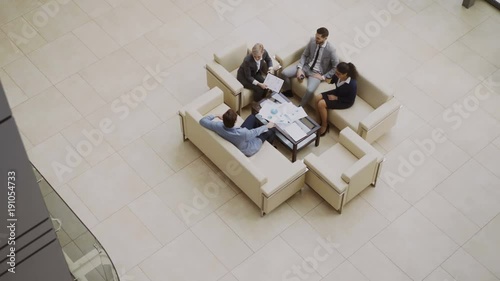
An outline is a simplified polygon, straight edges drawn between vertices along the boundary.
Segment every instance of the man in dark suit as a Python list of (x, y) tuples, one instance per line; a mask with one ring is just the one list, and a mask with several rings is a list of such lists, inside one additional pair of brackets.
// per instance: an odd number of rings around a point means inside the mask
[(273, 68), (272, 60), (268, 53), (264, 48), (262, 44), (258, 43), (252, 47), (252, 53), (248, 55), (244, 58), (243, 62), (239, 68), (237, 74), (237, 79), (244, 87), (248, 89), (253, 90), (254, 94), (253, 97), (255, 102), (259, 101), (264, 97), (267, 90), (267, 85), (263, 84), (264, 78), (261, 73), (264, 66), (262, 64), (263, 60), (265, 62), (267, 67), (266, 72), (272, 72)]
[(333, 77), (337, 65), (339, 61), (336, 51), (332, 43), (328, 42), (327, 40), (329, 33), (327, 29), (321, 26), (316, 33), (315, 38), (311, 38), (304, 50), (298, 64), (291, 65), (284, 69), (282, 73), (282, 77), (284, 80), (284, 84), (283, 91), (285, 95), (292, 96), (290, 88), (290, 78), (295, 77), (300, 80), (301, 80), (307, 77), (307, 90), (301, 101), (301, 105), (304, 106), (309, 102), (321, 82)]

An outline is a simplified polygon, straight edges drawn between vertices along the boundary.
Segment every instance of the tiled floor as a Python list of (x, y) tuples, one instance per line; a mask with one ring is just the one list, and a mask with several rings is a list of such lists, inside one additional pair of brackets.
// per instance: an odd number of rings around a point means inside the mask
[[(94, 233), (110, 254), (123, 280), (158, 281), (265, 280), (382, 281), (422, 280), (429, 281), (485, 281), (500, 280), (500, 59), (500, 12), (481, 0), (468, 10), (461, 6), (461, 0), (352, 0), (271, 0), (17, 0), (0, 2), (0, 76), (31, 160)], [(341, 216), (308, 187), (262, 219), (255, 205), (188, 141), (183, 142), (176, 110), (207, 90), (204, 65), (215, 50), (238, 41), (262, 42), (272, 53), (294, 41), (306, 42), (320, 25), (331, 30), (329, 41), (336, 45), (339, 53), (356, 64), (361, 72), (380, 87), (394, 94), (404, 106), (396, 126), (373, 145), (387, 156), (377, 188), (367, 190), (348, 204)], [(320, 148), (309, 147), (299, 153), (299, 159), (311, 152), (319, 154), (338, 140), (338, 130), (332, 130), (321, 142)]]

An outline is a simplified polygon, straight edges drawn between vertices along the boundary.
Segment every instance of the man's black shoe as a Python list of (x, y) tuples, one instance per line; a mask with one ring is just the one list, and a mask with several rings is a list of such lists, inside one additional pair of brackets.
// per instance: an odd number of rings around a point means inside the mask
[(289, 90), (282, 92), (284, 96), (285, 95), (287, 97), (293, 97), (293, 94), (291, 90)]

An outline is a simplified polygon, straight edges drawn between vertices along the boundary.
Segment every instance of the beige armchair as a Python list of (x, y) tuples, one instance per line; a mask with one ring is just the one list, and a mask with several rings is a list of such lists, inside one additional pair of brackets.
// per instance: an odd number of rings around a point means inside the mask
[[(401, 104), (390, 94), (384, 92), (362, 75), (362, 66), (358, 66), (359, 76), (357, 80), (358, 89), (356, 101), (352, 107), (348, 109), (338, 110), (329, 110), (328, 115), (328, 121), (340, 130), (349, 127), (370, 143), (376, 140), (391, 129), (396, 123)], [(298, 63), (305, 46), (300, 46), (294, 43), (276, 53), (276, 58), (283, 68)], [(297, 78), (292, 78), (291, 81), (292, 92), (302, 98), (306, 91), (307, 81), (306, 77), (301, 83)], [(319, 86), (315, 92), (315, 96), (320, 94), (326, 91), (334, 89), (334, 85), (323, 82)], [(314, 108), (316, 108), (314, 97), (309, 104)]]
[(323, 153), (319, 157), (311, 153), (304, 158), (304, 162), (309, 169), (306, 174), (306, 183), (320, 195), (341, 214), (344, 205), (370, 185), (375, 186), (380, 171), (381, 165), (384, 159), (381, 153), (380, 153), (351, 129), (346, 127), (340, 133), (339, 142)]
[[(246, 106), (253, 101), (253, 90), (245, 89), (243, 86), (236, 78), (238, 69), (242, 62), (245, 56), (251, 52), (245, 43), (242, 44), (231, 46), (214, 54), (214, 60), (206, 65), (207, 83), (209, 88), (218, 87), (224, 92), (224, 103), (237, 112), (240, 113), (241, 108)], [(273, 58), (273, 65), (277, 66), (278, 64)]]

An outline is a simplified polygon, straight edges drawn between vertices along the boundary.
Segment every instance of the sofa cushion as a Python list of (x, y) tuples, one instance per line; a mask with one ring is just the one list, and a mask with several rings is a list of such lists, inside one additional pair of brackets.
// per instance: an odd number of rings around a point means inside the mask
[(290, 178), (290, 172), (287, 168), (292, 165), (290, 161), (279, 151), (275, 148), (269, 143), (265, 142), (257, 153), (250, 157), (249, 158), (252, 163), (262, 171), (267, 178), (267, 182), (262, 188), (263, 193), (269, 196), (274, 193), (276, 188), (280, 187), (284, 179)]
[(328, 119), (334, 125), (340, 130), (344, 129), (345, 127), (349, 127), (356, 132), (358, 131), (359, 122), (364, 118), (374, 111), (374, 108), (370, 106), (367, 102), (357, 96), (355, 102), (352, 107), (345, 109), (329, 110)]
[(246, 55), (248, 50), (246, 43), (241, 43), (241, 44), (224, 49), (219, 51), (214, 54), (214, 60), (221, 65), (227, 70), (231, 72), (236, 69), (238, 69)]
[[(339, 180), (342, 181), (342, 173), (354, 164), (358, 159), (348, 150), (341, 144), (337, 143), (329, 149), (323, 153), (320, 157), (321, 161), (328, 163), (328, 167), (329, 171), (328, 176), (331, 180), (332, 183)], [(345, 190), (337, 189), (337, 192), (341, 193)]]

